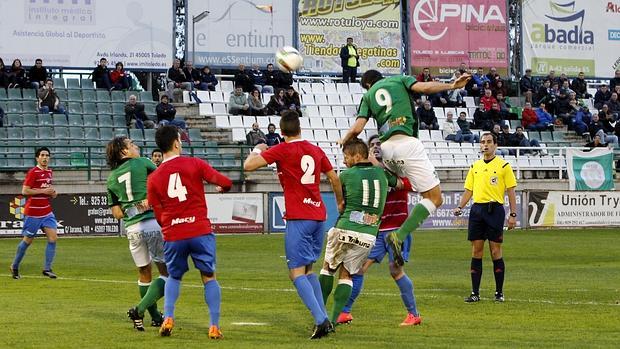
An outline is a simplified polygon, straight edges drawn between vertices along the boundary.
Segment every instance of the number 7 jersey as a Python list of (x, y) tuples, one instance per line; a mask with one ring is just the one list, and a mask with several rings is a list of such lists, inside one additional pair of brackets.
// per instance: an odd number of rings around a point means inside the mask
[(124, 220), (125, 226), (128, 227), (138, 222), (148, 219), (155, 218), (151, 210), (135, 214), (128, 214), (129, 209), (147, 198), (146, 188), (148, 175), (158, 168), (147, 158), (140, 157), (138, 158), (128, 158), (118, 167), (110, 172), (107, 182), (108, 206), (114, 206), (119, 205), (122, 209), (125, 215)]

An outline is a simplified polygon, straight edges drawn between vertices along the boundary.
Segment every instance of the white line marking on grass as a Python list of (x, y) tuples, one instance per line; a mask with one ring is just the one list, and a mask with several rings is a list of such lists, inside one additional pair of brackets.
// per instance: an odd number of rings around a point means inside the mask
[[(568, 301), (557, 301), (541, 299), (517, 299), (509, 298), (506, 302), (514, 302), (538, 304), (561, 305), (582, 305), (605, 306), (620, 306), (620, 302), (612, 303), (605, 303), (593, 301), (586, 302)], [(221, 286), (223, 290), (257, 292), (279, 292), (292, 293), (297, 291), (291, 288), (263, 288), (241, 287), (233, 287)], [(120, 284), (129, 284), (134, 285), (136, 281), (113, 280), (105, 279), (80, 278), (64, 277), (58, 277), (56, 280), (76, 281), (101, 283)], [(362, 294), (366, 295), (384, 297), (401, 297), (398, 293), (366, 291)], [(417, 289), (418, 291), (427, 292), (443, 292), (450, 291), (450, 289), (432, 288), (434, 289)], [(203, 286), (190, 283), (183, 283), (183, 287), (196, 288), (203, 288)], [(48, 277), (42, 276), (22, 276), (23, 279), (48, 279)], [(416, 294), (416, 297), (435, 299), (440, 297), (436, 295), (423, 295)], [(0, 276), (11, 277), (11, 274), (0, 274)], [(445, 298), (453, 298), (453, 296), (442, 296)]]
[(244, 326), (265, 326), (269, 325), (268, 323), (258, 322), (232, 322), (231, 325)]

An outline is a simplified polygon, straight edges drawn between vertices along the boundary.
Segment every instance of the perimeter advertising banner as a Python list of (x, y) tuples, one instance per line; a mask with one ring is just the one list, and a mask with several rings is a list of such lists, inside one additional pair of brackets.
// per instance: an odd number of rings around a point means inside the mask
[(208, 217), (213, 225), (213, 229), (218, 233), (254, 233), (263, 232), (263, 195), (259, 193), (255, 194), (246, 193), (244, 194), (205, 194), (208, 208)]
[(2, 16), (0, 23), (0, 49), (5, 65), (10, 66), (14, 59), (20, 59), (25, 67), (33, 65), (36, 58), (42, 58), (46, 67), (94, 67), (101, 57), (106, 57), (112, 66), (117, 62), (123, 62), (126, 69), (164, 69), (172, 64), (174, 41), (173, 3), (169, 0), (35, 0), (0, 0), (0, 12)]
[(564, 72), (570, 77), (576, 76), (582, 70), (586, 76), (604, 78), (613, 76), (615, 70), (620, 69), (620, 1), (602, 0), (525, 0), (523, 4), (522, 24), (523, 38), (523, 69), (531, 68), (534, 75), (545, 76), (553, 69), (557, 75)]
[(409, 14), (409, 61), (414, 73), (419, 73), (423, 68), (429, 67), (433, 75), (448, 75), (463, 62), (469, 67), (473, 68), (484, 67), (496, 67), (500, 75), (507, 76), (509, 63), (508, 44), (508, 27), (506, 5), (506, 0), (471, 0), (467, 1), (451, 0), (409, 0), (408, 4)]
[[(269, 227), (269, 232), (284, 232), (286, 227), (286, 222), (283, 218), (285, 211), (285, 202), (283, 193), (269, 193), (268, 197)], [(321, 195), (327, 211), (327, 219), (324, 225), (325, 231), (327, 231), (334, 226), (339, 215), (334, 194), (330, 192), (326, 193), (322, 193)]]
[[(294, 0), (187, 0), (187, 29), (188, 37), (186, 45), (188, 51), (187, 60), (195, 60), (194, 65), (200, 68), (205, 65), (213, 67), (235, 67), (242, 62), (248, 69), (253, 64), (258, 64), (261, 69), (266, 69), (267, 63), (274, 63), (274, 56), (277, 49), (283, 46), (293, 46), (293, 36)], [(205, 18), (195, 23), (195, 34), (193, 30), (193, 19), (205, 11), (209, 12)]]
[[(107, 194), (59, 194), (52, 202), (53, 211), (58, 222), (58, 233), (66, 235), (120, 235), (120, 222), (112, 216), (111, 209), (107, 206)], [(23, 195), (0, 195), (0, 236), (20, 236), (23, 225), (23, 216), (26, 199)]]
[(528, 222), (531, 227), (581, 227), (604, 226), (620, 226), (620, 193), (616, 192), (586, 192), (564, 191), (557, 191), (555, 192), (532, 192), (529, 194), (528, 211)]
[(300, 0), (298, 7), (298, 48), (304, 57), (304, 70), (315, 73), (328, 72), (342, 74), (341, 60), (339, 55), (341, 47), (346, 44), (346, 39), (351, 36), (358, 49), (360, 67), (358, 73), (362, 73), (369, 69), (375, 69), (387, 74), (400, 74), (402, 69), (401, 64), (402, 37), (401, 32), (401, 0), (352, 0), (342, 1)]

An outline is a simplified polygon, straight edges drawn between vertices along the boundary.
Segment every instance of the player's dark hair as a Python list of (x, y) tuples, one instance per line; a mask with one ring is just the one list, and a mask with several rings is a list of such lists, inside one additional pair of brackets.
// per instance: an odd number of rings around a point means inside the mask
[(362, 77), (361, 82), (362, 87), (365, 88), (367, 86), (371, 87), (373, 84), (382, 79), (383, 79), (383, 75), (378, 71), (372, 69), (365, 72)]
[(299, 114), (293, 110), (287, 110), (282, 112), (280, 122), (280, 128), (283, 135), (290, 137), (292, 137), (300, 135), (301, 131), (299, 118)]
[(156, 153), (162, 153), (163, 156), (163, 153), (161, 149), (157, 148), (155, 149), (151, 152), (151, 156), (152, 156)]
[(123, 156), (122, 152), (126, 147), (125, 140), (129, 139), (125, 136), (117, 136), (108, 143), (106, 147), (106, 159), (107, 163), (110, 167), (113, 170), (120, 166)]
[(51, 153), (49, 149), (50, 148), (44, 147), (39, 147), (41, 148), (37, 148), (35, 152), (35, 158), (38, 158), (40, 154), (43, 151), (47, 151), (51, 156)]
[(488, 132), (486, 132), (482, 134), (481, 138), (482, 140), (482, 137), (487, 136), (491, 136), (494, 144), (497, 144), (497, 136), (495, 134)]
[(343, 153), (354, 155), (361, 155), (365, 159), (367, 159), (369, 154), (369, 149), (365, 142), (359, 138), (355, 138), (348, 141), (343, 145)]
[(157, 129), (155, 136), (155, 140), (158, 147), (160, 149), (165, 153), (171, 151), (175, 141), (179, 139), (179, 132), (177, 127), (170, 125), (166, 125)]
[(371, 143), (374, 139), (380, 138), (378, 134), (375, 134), (371, 135), (368, 139), (367, 144), (370, 149)]

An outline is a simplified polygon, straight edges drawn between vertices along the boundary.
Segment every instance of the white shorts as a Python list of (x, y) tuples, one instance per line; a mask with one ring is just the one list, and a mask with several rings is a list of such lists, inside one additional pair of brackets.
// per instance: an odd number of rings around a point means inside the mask
[(159, 263), (164, 263), (163, 236), (160, 227), (155, 219), (149, 219), (132, 225), (126, 228), (127, 237), (129, 242), (129, 248), (134, 261), (137, 267), (143, 267), (150, 264), (153, 261)]
[(387, 168), (400, 177), (407, 177), (412, 185), (413, 189), (420, 193), (425, 193), (441, 183), (433, 165), (429, 159), (426, 151), (422, 143), (418, 138), (398, 134), (391, 137), (386, 141), (381, 143), (383, 161)]
[(351, 274), (356, 274), (363, 266), (371, 250), (375, 243), (376, 237), (371, 235), (348, 230), (344, 230), (337, 228), (331, 228), (328, 233), (326, 250), (325, 255), (325, 260), (328, 264), (330, 269), (335, 270), (342, 264), (345, 269)]

